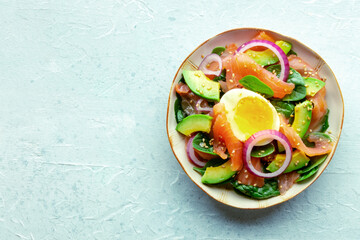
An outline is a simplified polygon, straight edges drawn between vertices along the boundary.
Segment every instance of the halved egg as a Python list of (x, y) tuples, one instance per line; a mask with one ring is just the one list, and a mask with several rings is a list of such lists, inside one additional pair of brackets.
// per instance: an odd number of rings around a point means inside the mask
[[(234, 134), (240, 141), (245, 142), (250, 136), (259, 131), (268, 129), (279, 130), (280, 124), (280, 120), (277, 112), (273, 105), (269, 101), (259, 94), (246, 89), (232, 89), (225, 93), (219, 101), (225, 105), (227, 119)], [(270, 142), (268, 141), (264, 141), (257, 144), (258, 145), (264, 145)]]

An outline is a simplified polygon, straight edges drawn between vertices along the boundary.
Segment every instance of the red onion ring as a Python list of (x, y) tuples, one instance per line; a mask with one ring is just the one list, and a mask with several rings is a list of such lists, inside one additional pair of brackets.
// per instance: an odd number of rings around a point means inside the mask
[(201, 103), (206, 100), (202, 99), (204, 98), (201, 98), (196, 102), (195, 107), (195, 111), (197, 111), (199, 113), (203, 112), (204, 113), (208, 113), (212, 111), (212, 108), (210, 107), (201, 107)]
[[(283, 173), (290, 163), (292, 158), (292, 148), (290, 143), (286, 136), (280, 132), (275, 130), (263, 130), (254, 134), (245, 142), (243, 152), (243, 158), (244, 164), (251, 173), (259, 177), (268, 178), (272, 178), (278, 176)], [(282, 166), (276, 171), (271, 173), (264, 173), (256, 170), (252, 164), (251, 159), (251, 152), (254, 146), (260, 141), (265, 139), (274, 139), (280, 142), (284, 146), (286, 153), (286, 157), (284, 161)]]
[(195, 165), (199, 167), (204, 167), (206, 163), (207, 162), (202, 161), (195, 153), (195, 151), (193, 147), (193, 140), (196, 135), (197, 134), (193, 134), (190, 138), (187, 143), (186, 150), (187, 155), (189, 160)]
[(281, 71), (279, 79), (285, 82), (287, 81), (289, 74), (290, 67), (289, 66), (289, 62), (287, 57), (283, 50), (280, 47), (274, 43), (266, 40), (253, 40), (248, 42), (247, 42), (240, 46), (236, 51), (236, 53), (239, 52), (243, 53), (244, 52), (249, 49), (257, 46), (261, 46), (266, 47), (272, 51), (278, 58), (280, 62), (281, 67)]
[[(213, 75), (218, 76), (221, 74), (222, 68), (222, 61), (221, 57), (217, 54), (213, 53), (206, 56), (200, 64), (198, 69), (202, 71), (205, 75)], [(213, 71), (214, 70), (209, 70), (207, 67), (208, 63), (209, 64), (213, 62), (217, 62), (219, 64), (218, 69), (219, 70)]]

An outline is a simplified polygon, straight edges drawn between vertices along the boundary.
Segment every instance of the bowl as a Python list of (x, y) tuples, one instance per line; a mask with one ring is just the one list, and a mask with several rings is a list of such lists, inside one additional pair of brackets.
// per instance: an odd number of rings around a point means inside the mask
[[(175, 156), (181, 166), (185, 172), (194, 183), (207, 194), (214, 199), (222, 203), (236, 208), (245, 209), (258, 209), (270, 207), (284, 202), (296, 196), (314, 183), (323, 172), (331, 160), (335, 152), (340, 136), (342, 128), (344, 116), (344, 103), (340, 88), (335, 75), (325, 61), (314, 51), (297, 40), (269, 30), (254, 28), (242, 28), (225, 31), (205, 41), (192, 52), (183, 62), (176, 73), (171, 86), (168, 102), (166, 125), (170, 145)], [(175, 130), (177, 124), (175, 119), (174, 104), (176, 97), (175, 86), (181, 78), (182, 69), (191, 69), (195, 70), (202, 60), (202, 56), (206, 56), (207, 54), (211, 53), (212, 49), (218, 46), (224, 46), (231, 43), (236, 43), (238, 46), (243, 43), (250, 40), (257, 35), (260, 31), (264, 31), (270, 34), (276, 39), (284, 40), (292, 43), (292, 48), (299, 56), (317, 69), (320, 76), (326, 77), (326, 87), (327, 91), (326, 100), (331, 113), (329, 116), (329, 131), (336, 142), (334, 148), (325, 161), (320, 167), (316, 175), (311, 178), (300, 183), (294, 184), (285, 194), (262, 200), (256, 200), (238, 194), (230, 187), (226, 186), (210, 186), (201, 183), (201, 175), (193, 170), (194, 165), (189, 162), (185, 150), (185, 140), (184, 136)]]

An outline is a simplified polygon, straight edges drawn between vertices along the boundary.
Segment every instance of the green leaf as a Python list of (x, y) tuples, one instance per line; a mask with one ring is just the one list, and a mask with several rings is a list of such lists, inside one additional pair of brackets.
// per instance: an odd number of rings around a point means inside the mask
[(177, 99), (176, 99), (174, 104), (175, 118), (177, 123), (181, 122), (186, 116), (186, 114), (183, 110), (181, 106), (181, 98), (177, 93)]
[(244, 87), (255, 92), (265, 95), (266, 98), (272, 97), (274, 94), (273, 90), (264, 83), (261, 81), (256, 77), (252, 75), (248, 75), (239, 80), (239, 81)]
[[(298, 101), (306, 97), (306, 89), (304, 80), (300, 74), (295, 70), (292, 68), (290, 68), (289, 76), (288, 77), (287, 82), (295, 84), (295, 87), (292, 93), (285, 96), (282, 100), (285, 101)], [(277, 77), (280, 77), (281, 67), (280, 65), (272, 65), (267, 68), (268, 71), (276, 73)]]
[[(287, 82), (289, 83), (293, 83), (296, 85), (300, 85), (305, 86), (305, 82), (303, 78), (300, 73), (299, 73), (295, 70), (292, 68), (290, 68), (289, 76), (288, 77)], [(281, 67), (281, 65), (273, 65), (266, 68), (266, 69), (271, 72), (275, 71), (277, 77), (280, 77)]]
[(284, 114), (284, 115), (286, 118), (290, 118), (290, 115), (293, 114), (295, 106), (293, 103), (280, 101), (278, 100), (272, 100), (271, 103), (275, 108), (277, 112)]
[(205, 172), (207, 167), (216, 167), (221, 165), (225, 163), (227, 161), (220, 158), (214, 158), (216, 159), (212, 159), (207, 162), (205, 166), (201, 168), (197, 167), (193, 167), (193, 171), (194, 170), (202, 175), (204, 175)]
[(217, 82), (220, 81), (226, 81), (226, 69), (224, 69), (219, 76), (216, 77), (212, 80)]
[(287, 54), (287, 56), (293, 55), (297, 56), (297, 53), (291, 49)]
[(270, 143), (263, 146), (255, 146), (252, 151), (251, 154), (252, 157), (256, 157), (259, 158), (267, 156), (271, 154), (275, 151), (275, 148), (273, 144), (271, 143)]
[(324, 132), (328, 129), (329, 125), (328, 118), (329, 118), (329, 114), (330, 110), (328, 108), (327, 111), (323, 118), (321, 122), (322, 126), (320, 132)]
[(217, 155), (217, 154), (213, 152), (213, 147), (214, 146), (210, 145), (210, 139), (208, 135), (204, 133), (200, 132), (194, 137), (193, 142), (193, 148), (201, 152), (202, 152), (213, 155)]
[(212, 52), (213, 53), (215, 53), (219, 55), (220, 57), (221, 55), (226, 49), (225, 47), (219, 46), (220, 47), (215, 47)]
[(304, 99), (306, 95), (306, 87), (304, 86), (299, 85), (295, 85), (295, 88), (294, 88), (292, 93), (288, 95), (287, 95), (281, 100), (286, 101), (298, 101)]
[(327, 155), (316, 156), (311, 158), (310, 161), (310, 165), (304, 168), (299, 170), (300, 171), (296, 171), (300, 174), (303, 174), (308, 172), (312, 170), (314, 168), (322, 164), (326, 159), (328, 155), (326, 154)]
[(312, 176), (318, 171), (319, 167), (317, 167), (319, 166), (315, 167), (310, 171), (300, 176), (296, 181), (296, 182), (300, 182), (311, 177)]
[(263, 187), (256, 187), (249, 185), (240, 184), (236, 181), (232, 181), (232, 184), (234, 188), (235, 192), (236, 192), (240, 194), (244, 194), (252, 198), (257, 199), (264, 199), (279, 195), (280, 195), (280, 193), (278, 189), (278, 185), (276, 177), (271, 179), (265, 179), (265, 183)]

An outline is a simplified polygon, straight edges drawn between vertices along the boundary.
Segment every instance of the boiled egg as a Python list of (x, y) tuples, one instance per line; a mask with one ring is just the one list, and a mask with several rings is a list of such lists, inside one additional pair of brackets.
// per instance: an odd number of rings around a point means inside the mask
[[(259, 131), (268, 129), (279, 130), (280, 124), (280, 120), (277, 112), (273, 105), (265, 98), (258, 93), (245, 89), (232, 89), (225, 93), (219, 101), (224, 104), (226, 112), (227, 119), (234, 134), (240, 141), (245, 142), (250, 136)], [(270, 142), (269, 139), (258, 143), (257, 145), (264, 145)]]

